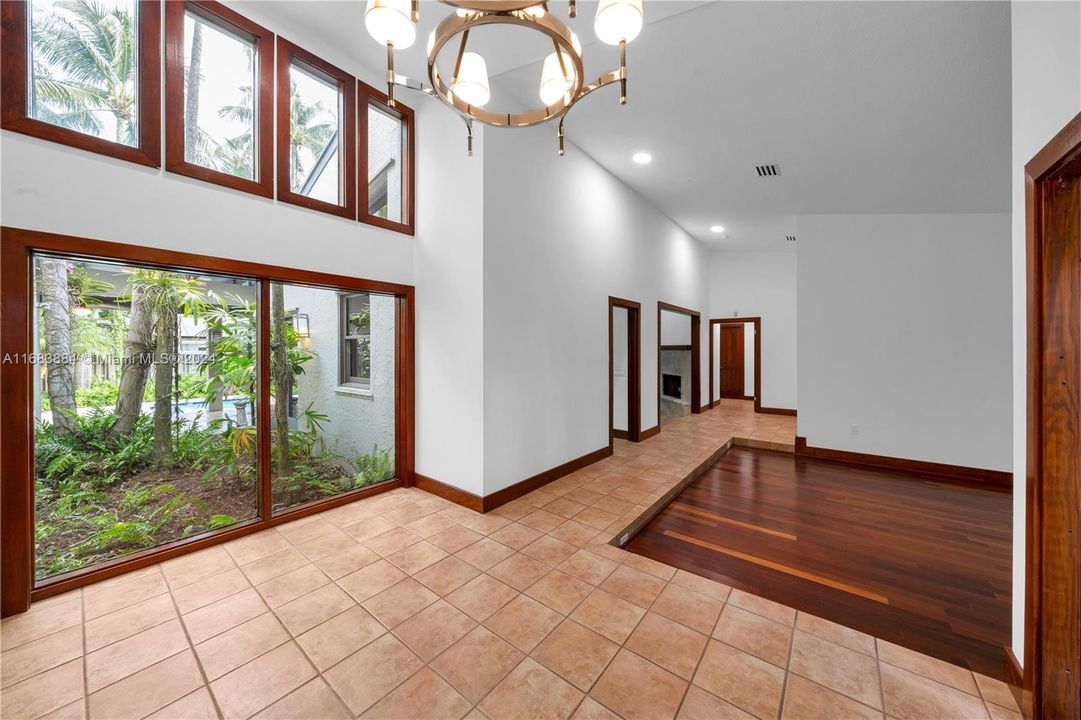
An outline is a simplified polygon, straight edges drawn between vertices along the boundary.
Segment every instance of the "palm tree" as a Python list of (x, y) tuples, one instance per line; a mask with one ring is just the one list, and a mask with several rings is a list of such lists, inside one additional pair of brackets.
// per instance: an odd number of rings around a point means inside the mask
[(317, 120), (325, 111), (324, 103), (318, 101), (309, 105), (302, 101), (296, 83), (291, 83), (290, 134), (290, 187), (295, 190), (299, 189), (305, 169), (300, 157), (300, 149), (306, 149), (317, 158), (323, 153), (331, 139), (336, 136), (338, 128), (335, 122)]
[(76, 406), (74, 395), (74, 374), (72, 348), (70, 293), (68, 283), (68, 267), (65, 260), (57, 258), (41, 258), (38, 262), (39, 284), (46, 369), (47, 388), (54, 429), (66, 433), (74, 429)]
[(33, 55), (32, 70), (32, 114), (38, 119), (99, 137), (106, 130), (98, 114), (109, 113), (115, 118), (115, 141), (131, 145), (136, 143), (136, 78), (134, 18), (131, 13), (119, 8), (108, 10), (92, 0), (61, 0), (55, 4), (63, 13), (54, 12), (33, 23), (32, 34)]

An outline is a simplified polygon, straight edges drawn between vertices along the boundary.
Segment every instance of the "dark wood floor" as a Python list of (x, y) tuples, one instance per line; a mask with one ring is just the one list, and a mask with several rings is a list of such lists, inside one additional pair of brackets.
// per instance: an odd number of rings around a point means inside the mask
[(633, 538), (627, 549), (1002, 680), (1004, 647), (1010, 643), (1011, 561), (1011, 495), (945, 483), (917, 476), (795, 456), (785, 453), (734, 447)]

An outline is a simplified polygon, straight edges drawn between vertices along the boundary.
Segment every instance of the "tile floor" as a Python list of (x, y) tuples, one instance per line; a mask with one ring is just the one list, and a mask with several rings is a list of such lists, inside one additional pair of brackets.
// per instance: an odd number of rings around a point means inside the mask
[(1004, 684), (608, 545), (607, 541), (731, 435), (791, 444), (793, 418), (753, 415), (741, 401), (727, 401), (714, 411), (667, 422), (661, 435), (637, 445), (619, 442), (615, 455), (482, 516), (415, 489), (401, 489), (46, 600), (0, 625), (0, 713), (5, 718), (611, 718), (684, 719), (753, 718), (1019, 718), (1012, 697)]

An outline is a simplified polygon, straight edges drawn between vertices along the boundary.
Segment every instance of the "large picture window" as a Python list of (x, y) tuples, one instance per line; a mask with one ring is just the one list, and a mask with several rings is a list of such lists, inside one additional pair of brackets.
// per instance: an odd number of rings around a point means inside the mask
[[(376, 492), (413, 483), (412, 287), (8, 228), (2, 228), (1, 358), (0, 430), (5, 440), (0, 446), (0, 522), (6, 531), (0, 553), (4, 580), (0, 594), (3, 615), (24, 611), (28, 602), (252, 532)], [(365, 389), (340, 385), (341, 308), (352, 313), (354, 339), (367, 334), (367, 353), (354, 370), (367, 375)]]
[(359, 110), (362, 117), (359, 148), (360, 205), (360, 218), (362, 222), (409, 234), (414, 234), (414, 112), (398, 100), (393, 108), (387, 104), (385, 94), (363, 83), (359, 83)]
[(167, 170), (268, 197), (273, 196), (273, 34), (217, 2), (167, 2), (166, 7), (166, 166)]
[(279, 37), (277, 78), (278, 106), (277, 118), (278, 196), (282, 201), (356, 220), (356, 161), (355, 152), (356, 100), (356, 80), (352, 76)]
[(0, 118), (5, 129), (150, 166), (160, 166), (160, 3), (147, 0), (36, 0), (32, 2), (0, 2), (3, 29), (2, 56), (4, 83)]

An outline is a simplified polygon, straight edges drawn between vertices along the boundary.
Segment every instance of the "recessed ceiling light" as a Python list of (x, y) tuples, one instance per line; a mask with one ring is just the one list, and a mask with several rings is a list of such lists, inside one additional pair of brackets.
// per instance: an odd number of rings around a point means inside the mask
[(636, 163), (642, 165), (649, 164), (652, 160), (652, 156), (646, 152), (640, 151), (633, 154), (632, 159)]
[(713, 225), (709, 228), (712, 233), (719, 234), (724, 232), (724, 227), (720, 225)]

